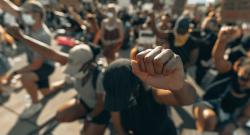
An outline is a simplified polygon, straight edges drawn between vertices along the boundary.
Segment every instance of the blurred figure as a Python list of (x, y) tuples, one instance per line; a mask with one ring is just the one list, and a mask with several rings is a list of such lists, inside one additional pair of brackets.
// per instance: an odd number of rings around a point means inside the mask
[[(52, 92), (49, 86), (49, 76), (53, 73), (54, 69), (54, 64), (50, 61), (41, 56), (29, 48), (25, 48), (25, 52), (27, 53), (29, 65), (26, 66), (14, 72), (12, 75), (13, 76), (17, 74), (21, 74), (21, 81), (23, 86), (26, 90), (30, 96), (32, 100), (32, 105), (28, 105), (26, 109), (23, 113), (21, 117), (26, 118), (32, 116), (42, 108), (42, 106), (39, 102), (38, 95), (38, 90), (45, 96)], [(18, 7), (9, 1), (5, 0), (0, 1), (1, 8), (5, 11), (10, 13), (19, 19), (23, 23), (25, 32), (32, 37), (36, 39), (49, 45), (51, 45), (52, 37), (51, 33), (47, 27), (44, 23), (45, 11), (42, 5), (37, 1), (28, 1), (21, 6), (23, 7)]]
[(105, 95), (104, 90), (102, 84), (102, 80), (104, 69), (105, 68), (96, 63), (96, 51), (92, 50), (90, 46), (83, 44), (78, 45), (70, 50), (69, 54), (64, 53), (55, 51), (49, 47), (44, 43), (38, 41), (24, 34), (17, 29), (13, 28), (9, 30), (12, 35), (16, 38), (20, 40), (46, 58), (51, 60), (56, 61), (63, 65), (67, 65), (66, 66), (65, 72), (67, 76), (67, 82), (63, 83), (60, 87), (64, 87), (66, 83), (72, 83), (78, 94), (78, 97), (71, 100), (63, 104), (61, 108), (58, 111), (55, 117), (60, 122), (71, 122), (80, 119), (84, 119), (84, 134), (89, 135), (102, 135), (106, 128), (109, 123), (109, 112), (104, 110), (104, 101)]
[(223, 27), (220, 31), (214, 47), (212, 55), (214, 63), (217, 69), (221, 73), (228, 74), (229, 78), (225, 78), (224, 82), (219, 83), (209, 92), (217, 95), (213, 96), (210, 95), (210, 99), (206, 97), (205, 98), (207, 101), (201, 103), (194, 107), (194, 116), (196, 120), (196, 126), (198, 131), (213, 131), (217, 130), (223, 135), (232, 135), (234, 130), (240, 126), (244, 126), (249, 119), (249, 111), (250, 103), (249, 105), (250, 91), (250, 59), (247, 57), (243, 57), (232, 63), (224, 58), (225, 49), (227, 44), (232, 40), (238, 37), (239, 33), (237, 28), (227, 27)]
[[(198, 51), (199, 40), (198, 40), (190, 34), (192, 29), (190, 27), (190, 19), (184, 16), (180, 16), (175, 23), (173, 31), (167, 31), (169, 30), (163, 31), (156, 31), (156, 28), (154, 28), (156, 26), (152, 26), (153, 28), (159, 38), (167, 40), (166, 47), (168, 47), (180, 56), (183, 62), (185, 70), (189, 67), (195, 64), (196, 60), (197, 61), (199, 50)], [(151, 15), (151, 20), (154, 20), (155, 18), (153, 12)]]
[(172, 25), (171, 18), (170, 14), (166, 13), (164, 13), (160, 14), (159, 19), (159, 23), (156, 23), (155, 13), (152, 12), (150, 15), (152, 23), (151, 22), (151, 27), (154, 32), (155, 33), (157, 37), (156, 42), (156, 44), (164, 47), (165, 48), (170, 48), (169, 44), (168, 43), (168, 39), (167, 41), (166, 36), (165, 34), (163, 35), (162, 33), (166, 33), (170, 31), (171, 29), (172, 31)]
[(84, 39), (86, 43), (94, 43), (95, 45), (99, 44), (100, 36), (100, 29), (97, 23), (97, 20), (95, 15), (90, 13), (87, 13), (85, 17), (86, 18), (81, 18), (81, 17), (77, 12), (73, 11), (75, 10), (71, 7), (68, 8), (69, 13), (73, 18), (78, 23), (82, 29), (82, 30), (87, 31), (84, 34)]
[[(215, 16), (207, 16), (203, 21), (201, 25), (201, 30), (199, 31), (197, 31), (198, 36), (196, 37), (198, 38), (202, 41), (201, 42), (199, 45), (199, 54), (196, 65), (197, 66), (196, 73), (196, 82), (199, 84), (201, 84), (203, 78), (209, 69), (213, 66), (211, 54), (213, 48), (216, 40), (217, 38), (217, 33), (219, 30), (219, 23), (216, 18)], [(197, 32), (195, 31), (191, 33), (193, 34)]]
[(117, 8), (115, 4), (109, 4), (108, 3), (106, 15), (108, 17), (102, 21), (101, 26), (101, 39), (104, 49), (103, 55), (107, 58), (108, 63), (113, 62), (111, 61), (115, 60), (116, 54), (120, 48), (122, 44), (124, 37), (124, 29), (123, 24), (119, 18), (117, 18)]
[(156, 37), (150, 26), (151, 26), (152, 20), (148, 19), (138, 28), (138, 38), (136, 39), (136, 43), (135, 47), (131, 49), (130, 56), (131, 59), (135, 59), (135, 58), (138, 53), (147, 49), (152, 49), (155, 45), (156, 41)]
[(177, 135), (176, 129), (173, 123), (167, 114), (166, 105), (181, 106), (191, 104), (196, 97), (195, 90), (189, 83), (185, 81), (185, 77), (182, 63), (180, 57), (171, 51), (166, 49), (162, 49), (162, 47), (157, 47), (154, 49), (150, 49), (143, 51), (137, 55), (137, 59), (131, 61), (127, 59), (119, 59), (110, 64), (104, 74), (103, 83), (105, 91), (106, 91), (105, 106), (111, 113), (112, 121), (117, 134), (122, 135), (132, 134), (137, 135), (167, 135), (165, 134)]
[(7, 74), (10, 70), (11, 67), (9, 62), (8, 59), (11, 55), (15, 51), (14, 48), (15, 43), (13, 38), (7, 33), (6, 32), (2, 26), (0, 24), (0, 99), (2, 95), (3, 97), (7, 96), (4, 87), (8, 84), (6, 84), (8, 79)]

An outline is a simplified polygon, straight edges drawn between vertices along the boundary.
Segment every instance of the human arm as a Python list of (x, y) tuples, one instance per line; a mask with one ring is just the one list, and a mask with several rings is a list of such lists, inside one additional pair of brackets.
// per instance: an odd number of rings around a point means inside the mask
[[(168, 91), (164, 93), (165, 97), (160, 99), (159, 102), (166, 104), (173, 105), (187, 105), (193, 103), (196, 99), (196, 93), (194, 88), (189, 82), (185, 80), (185, 76), (181, 59), (178, 55), (174, 54), (171, 50), (167, 49), (162, 49), (162, 47), (157, 47), (154, 49), (149, 49), (142, 52), (137, 55), (136, 60), (132, 60), (132, 65), (133, 73), (139, 77), (142, 81), (158, 90), (160, 89), (163, 90)], [(169, 97), (169, 100), (166, 98)]]
[(225, 73), (231, 70), (232, 68), (232, 63), (228, 61), (224, 58), (224, 54), (226, 49), (227, 44), (232, 40), (237, 33), (237, 30), (230, 27), (222, 27), (218, 34), (218, 37), (215, 43), (214, 47), (212, 51), (212, 59), (214, 63), (217, 70), (221, 73)]
[(155, 33), (158, 38), (162, 38), (162, 39), (166, 38), (168, 32), (166, 31), (160, 31), (157, 29), (155, 19), (156, 21), (155, 16), (154, 12), (153, 11), (150, 15), (151, 23), (151, 28), (154, 33)]
[(15, 5), (15, 4), (8, 0), (0, 0), (0, 8), (16, 17), (18, 17), (20, 15), (21, 9), (21, 8)]
[(26, 45), (30, 47), (35, 51), (37, 52), (42, 56), (47, 59), (48, 59), (59, 62), (60, 63), (63, 65), (65, 65), (68, 61), (68, 55), (64, 53), (60, 52), (58, 52), (54, 50), (46, 44), (42, 42), (28, 36), (23, 33), (17, 27), (13, 27), (8, 29), (8, 33), (25, 44)]

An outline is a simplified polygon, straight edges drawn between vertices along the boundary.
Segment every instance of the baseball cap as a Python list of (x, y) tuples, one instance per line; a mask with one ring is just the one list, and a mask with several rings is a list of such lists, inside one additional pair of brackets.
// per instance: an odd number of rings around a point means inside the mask
[(118, 59), (109, 65), (104, 74), (103, 83), (104, 88), (106, 92), (105, 103), (105, 107), (107, 110), (117, 112), (115, 111), (120, 111), (129, 107), (130, 100), (132, 97), (133, 91), (135, 91), (140, 83), (140, 80), (132, 73), (132, 69), (130, 60), (126, 59)]
[(69, 74), (73, 76), (77, 74), (77, 72), (78, 74), (83, 65), (91, 61), (94, 57), (90, 47), (89, 46), (85, 44), (81, 44), (81, 45), (76, 46), (72, 48), (69, 52), (69, 58), (68, 63), (65, 70), (65, 73)]
[(41, 3), (38, 1), (33, 0), (26, 2), (22, 7), (22, 8), (24, 12), (28, 12), (33, 13), (31, 12), (40, 13), (42, 18), (45, 18), (46, 13), (45, 9), (42, 4), (43, 3)]
[(176, 22), (174, 29), (177, 33), (182, 35), (187, 33), (188, 32), (190, 23), (188, 18), (184, 16), (180, 17), (179, 17)]

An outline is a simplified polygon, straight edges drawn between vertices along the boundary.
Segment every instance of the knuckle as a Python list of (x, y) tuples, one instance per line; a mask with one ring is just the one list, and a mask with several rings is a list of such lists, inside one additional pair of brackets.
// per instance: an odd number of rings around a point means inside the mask
[(153, 62), (154, 64), (158, 65), (162, 65), (163, 63), (161, 59), (159, 58), (155, 58)]
[(148, 56), (145, 56), (145, 57), (144, 61), (148, 63), (153, 61), (152, 57)]

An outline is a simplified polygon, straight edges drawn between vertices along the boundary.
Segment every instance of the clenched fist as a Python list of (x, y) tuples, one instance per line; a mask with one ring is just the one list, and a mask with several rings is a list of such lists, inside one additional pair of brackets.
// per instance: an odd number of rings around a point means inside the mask
[(161, 47), (157, 47), (154, 49), (149, 49), (137, 54), (136, 59), (137, 60), (132, 60), (132, 65), (133, 73), (146, 83), (156, 88), (163, 89), (171, 90), (172, 91), (181, 89), (183, 87), (185, 78), (185, 72), (184, 74), (183, 64), (180, 57), (171, 50), (169, 49), (164, 49)]

